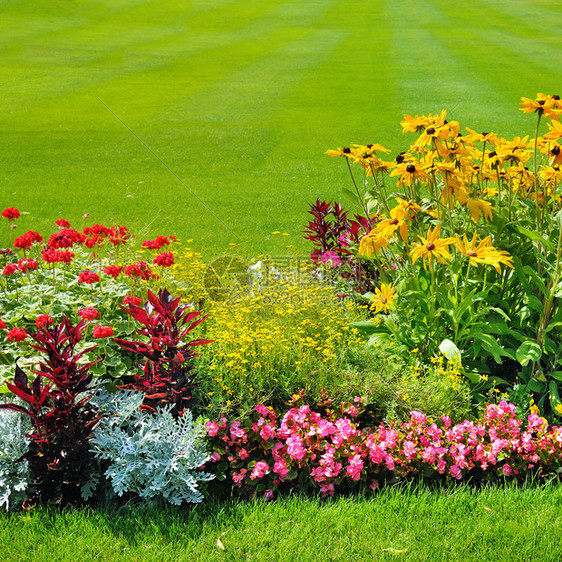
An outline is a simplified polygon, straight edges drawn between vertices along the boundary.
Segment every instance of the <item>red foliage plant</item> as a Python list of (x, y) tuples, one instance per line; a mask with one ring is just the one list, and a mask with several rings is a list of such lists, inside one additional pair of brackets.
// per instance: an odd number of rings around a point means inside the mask
[(164, 289), (159, 291), (157, 296), (148, 290), (148, 300), (143, 307), (131, 303), (122, 308), (143, 326), (138, 332), (147, 338), (147, 342), (113, 339), (122, 348), (143, 357), (142, 374), (135, 374), (135, 383), (124, 385), (126, 389), (143, 392), (145, 396), (142, 409), (154, 412), (157, 405), (173, 404), (172, 414), (179, 418), (194, 402), (193, 391), (198, 385), (194, 382), (195, 376), (193, 360), (197, 355), (192, 348), (196, 346), (210, 343), (214, 340), (197, 339), (184, 343), (185, 337), (207, 317), (194, 320), (203, 311), (195, 311), (188, 305), (180, 305), (180, 298), (174, 298)]
[(31, 490), (27, 503), (39, 500), (53, 504), (77, 503), (81, 498), (81, 489), (90, 479), (93, 458), (89, 450), (89, 442), (101, 416), (98, 410), (90, 404), (92, 376), (88, 371), (95, 362), (79, 364), (81, 357), (98, 346), (93, 346), (76, 353), (75, 349), (87, 324), (83, 321), (74, 327), (65, 316), (60, 324), (38, 328), (36, 333), (26, 332), (35, 342), (32, 347), (47, 357), (32, 373), (36, 376), (30, 381), (24, 371), (16, 364), (14, 383), (6, 383), (9, 389), (23, 404), (10, 403), (0, 404), (0, 408), (19, 412), (30, 417), (33, 429), (28, 436), (31, 440), (29, 448), (22, 458), (28, 460), (33, 479)]

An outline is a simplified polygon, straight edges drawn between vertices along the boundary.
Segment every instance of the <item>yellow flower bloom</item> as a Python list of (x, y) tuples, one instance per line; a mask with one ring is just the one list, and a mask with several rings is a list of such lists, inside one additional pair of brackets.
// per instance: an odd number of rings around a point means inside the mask
[(462, 241), (457, 235), (455, 244), (460, 253), (468, 257), (471, 264), (475, 266), (482, 264), (490, 265), (495, 268), (498, 273), (501, 274), (501, 263), (513, 269), (513, 259), (507, 252), (498, 250), (492, 246), (491, 237), (487, 236), (477, 244), (477, 235), (475, 231), (470, 244), (465, 234)]
[(396, 167), (390, 174), (391, 177), (396, 176), (401, 176), (396, 186), (401, 187), (404, 185), (411, 186), (413, 181), (416, 179), (426, 181), (429, 179), (429, 175), (426, 170), (427, 165), (414, 160), (400, 163)]
[(468, 199), (466, 203), (467, 207), (470, 211), (472, 219), (476, 224), (482, 215), (486, 220), (492, 220), (492, 210), (496, 209), (491, 205), (493, 204), (481, 199)]
[(378, 254), (381, 249), (388, 246), (388, 238), (385, 232), (380, 233), (376, 233), (373, 229), (371, 232), (363, 237), (360, 242), (359, 251), (359, 257), (371, 257), (373, 253)]
[(562, 138), (562, 124), (558, 121), (552, 121), (551, 123), (547, 123), (547, 127), (549, 128), (549, 132), (544, 135), (544, 139), (554, 141), (558, 140)]
[(382, 283), (380, 289), (375, 287), (375, 294), (371, 299), (371, 307), (376, 314), (381, 312), (388, 313), (390, 309), (394, 306), (394, 302), (397, 298), (395, 287), (391, 287), (390, 283)]
[(328, 150), (324, 153), (332, 157), (344, 156), (350, 158), (353, 156), (351, 149), (349, 147), (339, 148), (339, 147), (335, 150)]
[(520, 110), (526, 113), (531, 113), (536, 112), (548, 118), (559, 119), (562, 112), (562, 105), (559, 96), (552, 96), (538, 93), (536, 99), (534, 100), (522, 97), (521, 100), (522, 101)]
[(404, 120), (400, 122), (403, 128), (403, 133), (412, 132), (418, 132), (422, 131), (426, 128), (428, 124), (428, 120), (426, 116), (421, 116), (417, 115), (413, 117), (404, 113)]
[(432, 268), (432, 261), (434, 256), (440, 263), (446, 263), (446, 259), (451, 261), (452, 257), (448, 250), (448, 246), (456, 241), (454, 238), (439, 238), (440, 234), (440, 225), (437, 225), (432, 232), (431, 228), (428, 229), (428, 233), (426, 238), (420, 236), (421, 244), (419, 244), (409, 253), (412, 258), (412, 263), (415, 263), (421, 256), (428, 262), (430, 271)]

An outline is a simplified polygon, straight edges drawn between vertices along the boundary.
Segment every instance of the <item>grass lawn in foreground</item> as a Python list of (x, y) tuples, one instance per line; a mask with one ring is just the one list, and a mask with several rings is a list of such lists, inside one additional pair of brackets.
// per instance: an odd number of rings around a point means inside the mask
[(162, 560), (393, 560), (561, 560), (562, 548), (559, 539), (562, 529), (562, 489), (558, 486), (532, 487), (520, 489), (509, 486), (476, 492), (464, 487), (440, 492), (387, 490), (369, 500), (358, 498), (329, 501), (296, 497), (269, 504), (262, 502), (212, 502), (189, 509), (153, 508), (146, 507), (59, 512), (38, 509), (31, 512), (0, 516), (0, 541), (4, 559), (13, 560)]
[[(510, 136), (531, 133), (535, 120), (518, 112), (519, 97), (558, 92), (562, 80), (561, 5), (553, 0), (502, 0), (492, 3), (481, 0), (408, 0), (353, 3), (342, 0), (170, 0), (161, 3), (142, 0), (8, 0), (2, 3), (0, 23), (1, 67), (5, 78), (0, 106), (0, 141), (2, 148), (0, 207), (15, 206), (32, 214), (20, 221), (20, 229), (50, 229), (55, 219), (65, 217), (80, 227), (82, 213), (91, 213), (90, 223), (124, 223), (142, 234), (174, 234), (193, 239), (209, 252), (220, 252), (236, 242), (252, 253), (281, 251), (284, 245), (306, 248), (300, 236), (308, 203), (318, 197), (339, 198), (348, 181), (343, 163), (324, 156), (324, 150), (351, 143), (381, 142), (397, 153), (412, 140), (401, 137), (401, 114), (437, 112), (445, 107), (462, 125)], [(287, 238), (272, 234), (273, 230), (289, 233)]]

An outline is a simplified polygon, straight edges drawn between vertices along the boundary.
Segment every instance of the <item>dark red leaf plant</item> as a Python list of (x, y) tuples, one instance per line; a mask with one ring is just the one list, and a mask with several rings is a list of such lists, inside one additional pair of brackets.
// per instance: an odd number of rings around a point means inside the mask
[(146, 341), (130, 341), (119, 339), (114, 339), (122, 348), (139, 355), (145, 360), (138, 365), (142, 368), (142, 374), (134, 374), (134, 382), (123, 386), (124, 389), (144, 392), (143, 409), (154, 412), (157, 406), (171, 404), (173, 416), (179, 417), (195, 403), (193, 392), (198, 385), (194, 380), (196, 375), (193, 360), (198, 354), (194, 352), (193, 347), (210, 343), (214, 340), (196, 339), (186, 343), (185, 339), (191, 331), (207, 318), (206, 316), (195, 320), (203, 311), (194, 311), (190, 305), (180, 304), (180, 298), (173, 298), (167, 290), (163, 289), (156, 295), (149, 290), (147, 302), (142, 306), (131, 304), (122, 308), (143, 326), (138, 331)]
[(76, 351), (87, 323), (83, 321), (74, 326), (65, 316), (59, 324), (46, 325), (35, 332), (26, 332), (35, 343), (31, 346), (46, 357), (39, 363), (31, 378), (16, 364), (14, 383), (6, 383), (9, 389), (21, 402), (0, 404), (0, 408), (19, 412), (29, 417), (33, 428), (29, 435), (30, 441), (29, 449), (22, 459), (27, 459), (32, 475), (31, 493), (26, 501), (28, 505), (37, 501), (63, 505), (80, 502), (82, 487), (91, 479), (93, 458), (88, 447), (94, 430), (101, 418), (100, 411), (89, 402), (93, 392), (92, 375), (87, 371), (98, 361), (79, 363), (82, 357), (98, 346), (93, 346)]

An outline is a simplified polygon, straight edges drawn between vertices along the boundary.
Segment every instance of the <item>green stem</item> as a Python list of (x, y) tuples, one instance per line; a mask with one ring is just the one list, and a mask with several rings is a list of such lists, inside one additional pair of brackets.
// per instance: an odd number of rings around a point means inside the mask
[(365, 218), (369, 219), (369, 213), (366, 206), (364, 199), (365, 198), (361, 196), (351, 168), (349, 161), (350, 160), (346, 157), (345, 159), (347, 164), (348, 170), (349, 172), (358, 197), (358, 201), (359, 203), (362, 207), (365, 214)]

